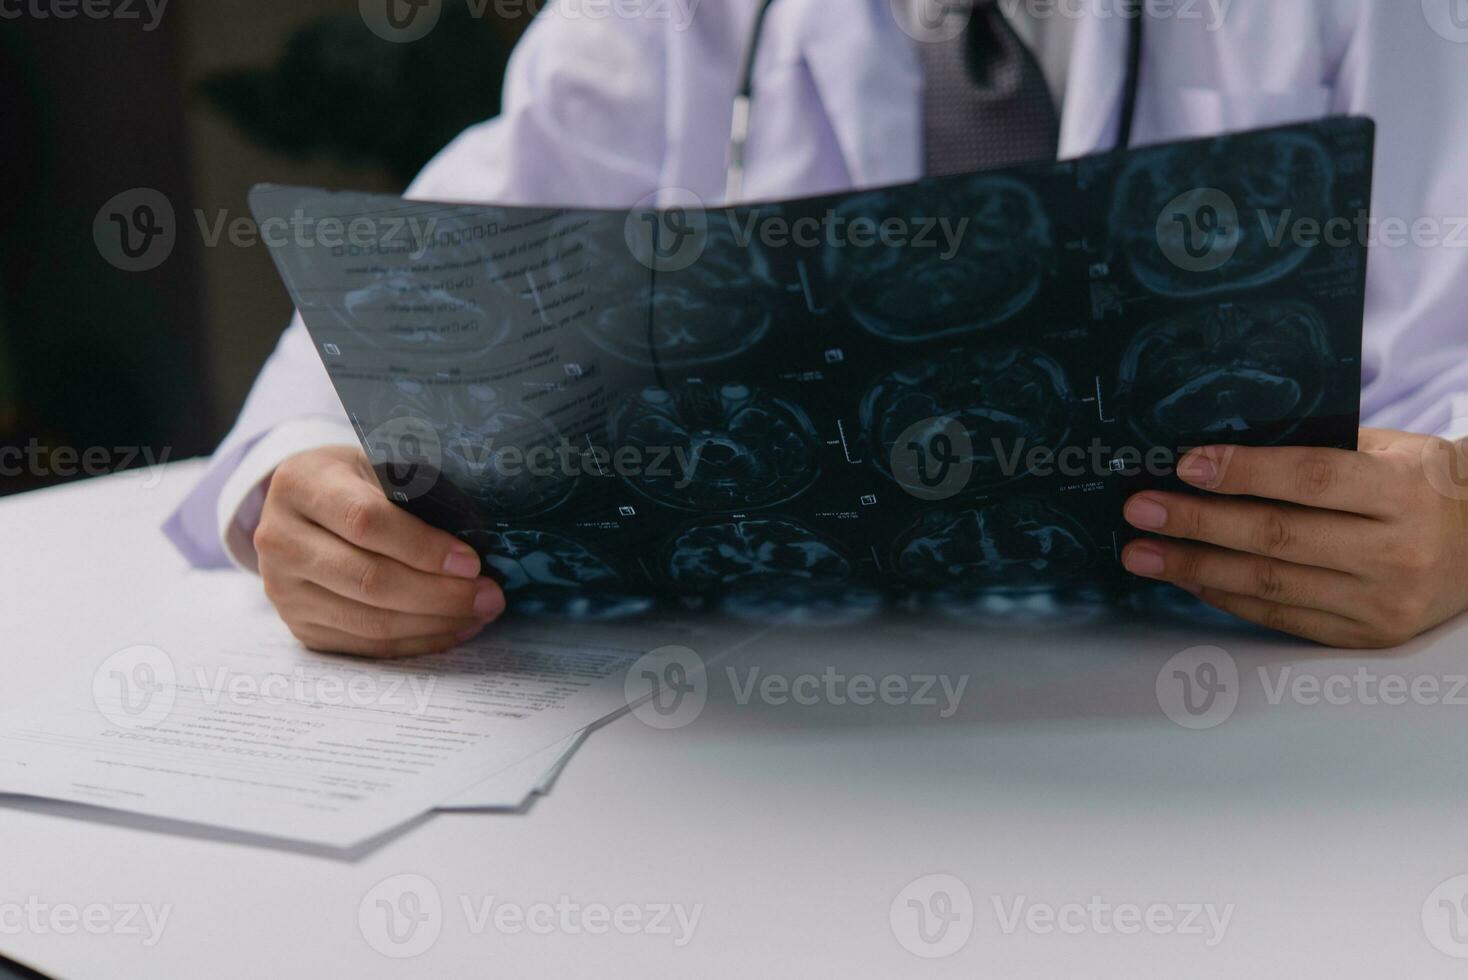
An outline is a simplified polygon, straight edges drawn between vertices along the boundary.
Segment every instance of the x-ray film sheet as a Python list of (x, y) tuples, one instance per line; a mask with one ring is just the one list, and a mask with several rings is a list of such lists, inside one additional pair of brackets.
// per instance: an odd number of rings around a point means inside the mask
[(475, 545), (521, 615), (604, 619), (703, 607), (772, 622), (846, 622), (890, 605), (981, 602), (992, 596), (1122, 596), (1134, 588), (1117, 555), (1130, 534), (1119, 513), (1127, 495), (1146, 486), (1176, 486), (1170, 469), (1183, 449), (1212, 443), (1356, 447), (1366, 247), (1357, 231), (1369, 210), (1374, 126), (1368, 119), (1335, 120), (826, 197), (702, 210), (673, 193), (660, 210), (618, 211), (452, 204), (271, 186), (256, 188), (251, 201), (284, 279), (388, 496), (415, 514)]

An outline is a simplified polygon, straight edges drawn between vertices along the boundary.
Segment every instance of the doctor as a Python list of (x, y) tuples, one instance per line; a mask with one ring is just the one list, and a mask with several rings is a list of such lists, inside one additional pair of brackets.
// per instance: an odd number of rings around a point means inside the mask
[[(1237, 616), (1334, 646), (1395, 646), (1468, 608), (1468, 458), (1454, 441), (1468, 430), (1468, 0), (1147, 0), (1140, 18), (1127, 0), (1003, 0), (912, 11), (913, 0), (553, 0), (531, 25), (509, 65), (503, 115), (464, 132), (425, 168), (409, 195), (429, 199), (626, 207), (690, 190), (707, 202), (813, 195), (1040, 157), (1071, 158), (1117, 146), (1193, 137), (1341, 113), (1371, 114), (1379, 123), (1374, 214), (1412, 232), (1375, 243), (1370, 255), (1365, 345), (1361, 452), (1210, 447), (1184, 459), (1179, 472), (1208, 495), (1140, 494), (1125, 505), (1128, 521), (1161, 537), (1129, 546), (1123, 563), (1135, 574), (1172, 583)], [(311, 648), (384, 656), (437, 651), (472, 636), (502, 612), (506, 601), (469, 548), (385, 502), (298, 317), (263, 370), (234, 428), (165, 530), (196, 564), (254, 568), (291, 631)]]

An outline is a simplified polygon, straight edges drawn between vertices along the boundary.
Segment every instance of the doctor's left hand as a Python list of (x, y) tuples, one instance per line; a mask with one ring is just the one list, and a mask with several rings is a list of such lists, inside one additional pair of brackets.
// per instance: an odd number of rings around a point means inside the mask
[(1341, 648), (1379, 648), (1400, 645), (1468, 608), (1468, 444), (1398, 432), (1362, 429), (1359, 452), (1302, 448), (1206, 447), (1192, 452), (1177, 465), (1180, 479), (1209, 493), (1203, 496), (1148, 491), (1131, 497), (1123, 512), (1130, 525), (1163, 537), (1132, 542), (1123, 553), (1123, 563), (1131, 573), (1184, 587), (1210, 605), (1257, 624)]

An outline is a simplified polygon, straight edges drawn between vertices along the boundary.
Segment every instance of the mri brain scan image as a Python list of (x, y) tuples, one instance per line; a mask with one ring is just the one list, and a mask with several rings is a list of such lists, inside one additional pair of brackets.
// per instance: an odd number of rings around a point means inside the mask
[(746, 385), (731, 383), (722, 385), (690, 384), (674, 390), (647, 388), (631, 396), (614, 409), (609, 418), (609, 434), (615, 450), (634, 449), (643, 465), (623, 475), (634, 488), (656, 502), (681, 509), (701, 511), (732, 511), (762, 507), (788, 500), (808, 488), (820, 474), (815, 429), (800, 406)]
[[(777, 286), (779, 277), (774, 268), (771, 255), (759, 234), (751, 234), (750, 215), (719, 210), (706, 213), (706, 237), (703, 249), (696, 260), (685, 269), (661, 274), (683, 282), (693, 283), (702, 289), (764, 295)], [(759, 205), (754, 218), (758, 223), (785, 214), (780, 204)]]
[(698, 525), (679, 532), (664, 549), (664, 566), (673, 584), (690, 592), (726, 592), (753, 584), (767, 586), (782, 582), (809, 582), (840, 583), (850, 578), (854, 568), (833, 543), (793, 520), (777, 518), (759, 518)]
[[(380, 425), (400, 416), (423, 420), (436, 432), (443, 475), (493, 517), (523, 517), (542, 513), (561, 504), (575, 488), (577, 467), (563, 467), (556, 453), (561, 441), (554, 427), (522, 405), (508, 403), (498, 388), (487, 384), (430, 384), (415, 379), (399, 378), (378, 387), (373, 400), (373, 420)], [(538, 449), (541, 455), (533, 460), (529, 457)]]
[(774, 321), (769, 310), (730, 295), (712, 294), (670, 282), (619, 293), (597, 308), (583, 329), (594, 344), (616, 357), (635, 364), (672, 369), (726, 360), (747, 352), (764, 338)]
[(1119, 375), (1121, 399), (1137, 434), (1157, 445), (1176, 446), (1181, 438), (1210, 441), (1262, 429), (1281, 439), (1314, 411), (1324, 396), (1327, 380), (1324, 372), (1332, 357), (1325, 325), (1318, 311), (1302, 302), (1283, 301), (1229, 304), (1208, 308), (1159, 321), (1138, 333), (1123, 357)]
[(534, 617), (598, 620), (622, 619), (642, 614), (653, 607), (651, 598), (625, 593), (620, 576), (610, 563), (573, 539), (552, 532), (529, 530), (505, 531), (480, 530), (461, 533), (460, 537), (476, 549), (487, 567), (501, 583), (514, 613)]
[[(698, 226), (706, 231), (706, 244), (687, 268), (657, 272), (636, 263), (625, 240), (614, 243), (600, 234), (588, 247), (582, 260), (600, 276), (606, 267), (618, 270), (613, 287), (599, 291), (592, 306), (593, 313), (582, 321), (582, 330), (595, 345), (620, 359), (637, 365), (677, 368), (729, 360), (749, 351), (771, 331), (778, 295), (763, 251), (752, 241), (741, 243), (724, 211), (709, 213)], [(601, 254), (610, 248), (621, 250), (610, 257)], [(656, 212), (643, 212), (657, 221)]]
[[(372, 348), (410, 356), (425, 363), (463, 364), (481, 358), (506, 339), (510, 331), (509, 316), (494, 314), (479, 304), (476, 275), (460, 276), (457, 289), (446, 288), (448, 281), (434, 282), (405, 275), (390, 275), (346, 294), (340, 306), (331, 307), (334, 314), (360, 342)], [(504, 294), (494, 290), (497, 300), (504, 300)]]
[(1044, 591), (1067, 585), (1084, 573), (1094, 560), (1094, 545), (1086, 531), (1067, 514), (1043, 502), (1024, 498), (1016, 498), (967, 509), (942, 509), (926, 512), (897, 537), (893, 550), (895, 567), (902, 580), (918, 587), (960, 587), (967, 590), (1013, 592)]
[[(941, 191), (931, 185), (866, 193), (848, 199), (835, 212), (843, 224), (842, 242), (853, 237), (862, 226), (875, 230), (894, 217), (902, 219), (905, 245), (886, 244), (826, 246), (825, 273), (860, 326), (878, 337), (903, 344), (965, 334), (1006, 322), (1026, 307), (1036, 296), (1054, 263), (1055, 245), (1051, 225), (1037, 194), (1022, 182), (1005, 176), (978, 176), (961, 183), (946, 182)], [(950, 225), (933, 224), (945, 216)]]
[(898, 441), (912, 438), (913, 428), (929, 420), (954, 419), (969, 436), (968, 458), (949, 462), (972, 466), (969, 487), (993, 487), (1024, 474), (1006, 471), (1005, 461), (1024, 457), (1031, 447), (1061, 447), (1070, 433), (1073, 396), (1061, 366), (1039, 351), (1006, 348), (959, 351), (910, 364), (882, 378), (868, 390), (861, 403), (860, 418), (870, 449), (870, 459), (883, 473), (905, 487), (921, 486), (925, 455), (937, 452), (931, 447), (910, 452)]
[(482, 530), (465, 532), (460, 536), (478, 551), (488, 567), (494, 570), (506, 593), (538, 588), (558, 588), (594, 591), (616, 586), (621, 578), (610, 564), (579, 542), (552, 532), (529, 530), (499, 531)]
[(1221, 142), (1162, 148), (1137, 156), (1118, 179), (1110, 217), (1113, 246), (1144, 288), (1171, 297), (1200, 296), (1226, 289), (1250, 288), (1278, 280), (1298, 267), (1312, 251), (1287, 234), (1277, 242), (1270, 237), (1292, 223), (1307, 220), (1322, 222), (1332, 214), (1335, 173), (1327, 151), (1310, 135), (1281, 133), (1244, 142)]

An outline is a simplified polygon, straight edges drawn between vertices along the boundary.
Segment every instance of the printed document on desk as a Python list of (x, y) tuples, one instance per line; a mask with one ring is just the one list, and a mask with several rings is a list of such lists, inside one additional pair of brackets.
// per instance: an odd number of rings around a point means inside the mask
[(258, 582), (239, 576), (198, 573), (120, 641), (116, 650), (81, 659), (69, 679), (0, 723), (0, 792), (64, 800), (336, 848), (358, 845), (463, 794), (492, 775), (548, 750), (628, 705), (627, 672), (649, 649), (676, 643), (709, 652), (716, 631), (706, 627), (600, 628), (587, 624), (555, 631), (534, 623), (493, 630), (462, 649), (406, 661), (372, 661), (308, 653), (293, 639), (258, 593)]

